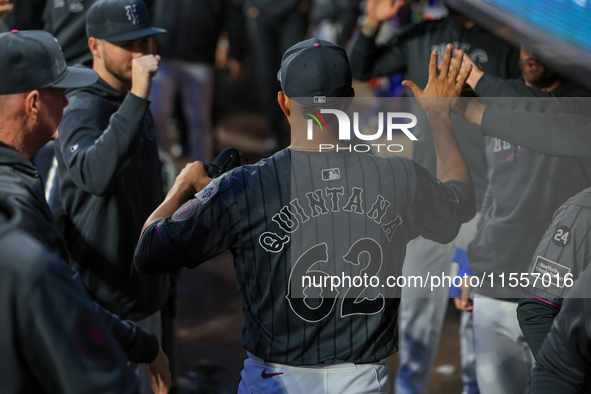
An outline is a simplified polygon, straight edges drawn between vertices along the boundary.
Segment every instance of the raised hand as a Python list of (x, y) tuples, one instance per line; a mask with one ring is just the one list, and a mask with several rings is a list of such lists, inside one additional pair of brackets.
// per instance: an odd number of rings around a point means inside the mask
[[(470, 63), (462, 72), (461, 67), (464, 52), (459, 50), (457, 60), (454, 65), (450, 69), (452, 55), (453, 45), (449, 43), (446, 48), (441, 66), (441, 71), (438, 75), (438, 67), (437, 65), (438, 53), (434, 50), (431, 55), (429, 66), (429, 77), (428, 82), (424, 90), (419, 88), (414, 82), (407, 80), (403, 81), (402, 85), (410, 89), (426, 112), (435, 111), (444, 111), (448, 112), (455, 104), (462, 93), (462, 89), (472, 69), (472, 65)], [(426, 98), (453, 98), (444, 100), (424, 99)]]
[(161, 59), (159, 55), (148, 54), (137, 58), (132, 61), (132, 82), (131, 93), (139, 97), (146, 99), (149, 97), (152, 84), (152, 79), (157, 73), (158, 69), (158, 65)]
[(404, 0), (366, 0), (367, 8), (366, 6), (367, 16), (367, 22), (371, 24), (376, 25), (383, 21), (390, 19), (397, 15), (399, 11), (404, 5)]
[[(474, 61), (467, 55), (462, 57), (461, 61), (456, 58), (451, 58), (451, 66), (454, 67), (457, 63), (461, 63), (460, 69), (460, 73), (466, 71), (470, 65), (472, 67), (469, 76), (466, 81), (473, 90), (484, 73)], [(458, 56), (461, 51), (457, 49), (453, 52)]]

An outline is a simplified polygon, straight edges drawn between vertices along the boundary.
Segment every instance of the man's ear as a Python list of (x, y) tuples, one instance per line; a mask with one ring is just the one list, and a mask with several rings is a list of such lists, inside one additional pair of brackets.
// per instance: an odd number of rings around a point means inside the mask
[(40, 94), (39, 90), (34, 90), (26, 94), (25, 100), (25, 113), (27, 116), (28, 120), (36, 121), (40, 110), (41, 105), (40, 98)]
[(288, 98), (283, 91), (279, 91), (278, 94), (277, 98), (279, 105), (288, 119), (288, 121), (290, 121), (291, 115), (291, 99)]
[(94, 37), (90, 37), (88, 40), (88, 45), (91, 52), (94, 58), (100, 58), (101, 54), (99, 50), (100, 42), (100, 40)]

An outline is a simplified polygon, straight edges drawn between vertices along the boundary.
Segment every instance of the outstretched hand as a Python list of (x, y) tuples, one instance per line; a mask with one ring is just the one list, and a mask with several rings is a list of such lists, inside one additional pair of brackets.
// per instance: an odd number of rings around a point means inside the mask
[[(465, 83), (472, 69), (471, 63), (461, 71), (461, 68), (464, 52), (459, 50), (456, 62), (451, 67), (451, 63), (453, 44), (447, 44), (442, 63), (440, 67), (441, 71), (439, 74), (437, 65), (438, 53), (434, 50), (431, 54), (429, 66), (429, 77), (428, 82), (424, 90), (410, 80), (403, 81), (402, 85), (410, 89), (426, 112), (449, 112), (455, 105), (462, 92)], [(449, 98), (443, 100), (427, 99), (425, 98)]]
[(456, 49), (454, 52), (458, 57), (451, 59), (451, 66), (454, 67), (459, 63), (460, 65), (460, 73), (466, 71), (471, 65), (471, 70), (468, 72), (470, 73), (466, 81), (469, 86), (474, 90), (476, 85), (484, 73), (474, 61), (467, 55), (464, 55), (461, 59), (459, 56), (461, 50)]
[(379, 24), (379, 23), (392, 18), (398, 14), (400, 10), (404, 5), (404, 0), (366, 0), (367, 7), (366, 8), (368, 22), (374, 24)]

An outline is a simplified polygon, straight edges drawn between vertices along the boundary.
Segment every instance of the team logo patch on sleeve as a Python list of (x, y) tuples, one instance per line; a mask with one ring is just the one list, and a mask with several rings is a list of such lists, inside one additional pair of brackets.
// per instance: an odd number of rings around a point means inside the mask
[(571, 273), (571, 268), (550, 260), (538, 255), (530, 274), (539, 274), (539, 275), (534, 287), (553, 294), (552, 290), (562, 289), (565, 285), (564, 279), (567, 274)]
[(171, 217), (172, 221), (177, 222), (185, 221), (186, 220), (193, 216), (200, 202), (196, 199), (191, 199), (181, 206)]
[(197, 193), (196, 192), (195, 196), (201, 203), (206, 204), (218, 191), (218, 187), (216, 183), (212, 181), (207, 185), (207, 186)]
[(331, 168), (333, 169), (328, 169), (322, 170), (322, 180), (327, 181), (340, 179), (340, 169), (336, 168)]
[(555, 245), (559, 247), (564, 247), (568, 245), (571, 241), (571, 231), (569, 227), (565, 226), (560, 226), (555, 232), (552, 237), (552, 240)]

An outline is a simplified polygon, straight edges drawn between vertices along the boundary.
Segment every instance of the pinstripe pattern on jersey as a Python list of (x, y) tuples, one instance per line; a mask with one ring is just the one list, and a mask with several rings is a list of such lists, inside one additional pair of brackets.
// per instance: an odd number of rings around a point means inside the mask
[[(240, 167), (215, 180), (219, 190), (207, 203), (199, 205), (190, 219), (178, 222), (166, 219), (161, 226), (163, 238), (174, 254), (179, 256), (186, 266), (192, 267), (228, 249), (232, 250), (235, 260), (236, 279), (243, 306), (244, 318), (242, 344), (244, 348), (265, 361), (294, 365), (311, 365), (334, 359), (359, 363), (372, 362), (383, 359), (397, 350), (397, 310), (399, 299), (386, 296), (381, 309), (370, 314), (359, 313), (343, 315), (345, 299), (339, 298), (325, 301), (335, 303), (329, 314), (314, 322), (302, 319), (291, 307), (289, 279), (294, 264), (305, 250), (320, 243), (325, 242), (330, 261), (326, 265), (343, 270), (343, 258), (353, 244), (361, 239), (373, 240), (382, 252), (382, 274), (399, 275), (407, 241), (429, 229), (431, 238), (442, 241), (455, 235), (460, 225), (460, 220), (470, 203), (454, 188), (441, 184), (415, 163), (400, 157), (377, 157), (368, 155), (295, 152), (284, 150), (256, 164)], [(328, 181), (322, 179), (322, 169), (339, 168), (341, 179)], [(374, 215), (368, 214), (374, 204), (380, 201), (381, 195), (388, 206)], [(306, 195), (310, 191), (322, 208), (317, 216), (312, 215), (313, 204)], [(291, 212), (292, 229), (282, 222), (281, 209)], [(302, 211), (300, 217), (294, 207), (299, 204)], [(378, 300), (373, 308), (381, 306)]]
[[(587, 188), (564, 203), (556, 212), (553, 217), (552, 222), (544, 234), (533, 256), (528, 272), (532, 273), (538, 256), (568, 268), (573, 275), (572, 279), (576, 280), (591, 263), (591, 244), (589, 240), (591, 229), (591, 188)], [(564, 287), (560, 289), (544, 289), (539, 280), (534, 288), (531, 283), (533, 276), (530, 280), (530, 285), (525, 290), (529, 293), (558, 305), (561, 305), (570, 288)], [(559, 228), (568, 228), (570, 241), (565, 245), (555, 241)]]

